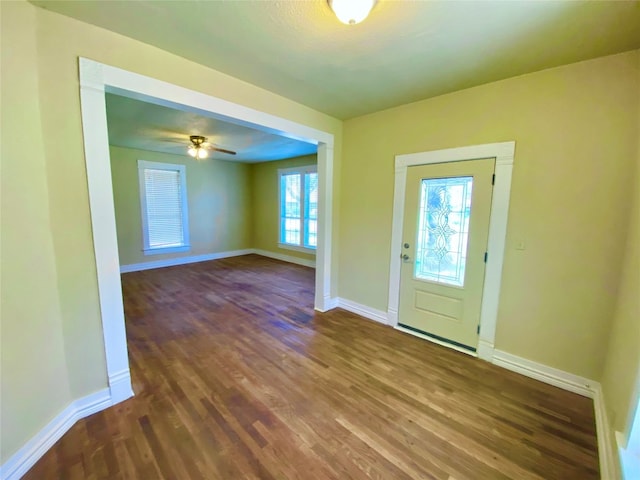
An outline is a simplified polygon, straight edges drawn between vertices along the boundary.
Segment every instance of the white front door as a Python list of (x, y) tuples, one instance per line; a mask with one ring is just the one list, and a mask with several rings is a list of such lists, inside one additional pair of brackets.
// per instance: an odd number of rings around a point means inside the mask
[(468, 350), (477, 351), (480, 313), (482, 300), (495, 158), (413, 166), (407, 169), (403, 233), (401, 278), (398, 325)]

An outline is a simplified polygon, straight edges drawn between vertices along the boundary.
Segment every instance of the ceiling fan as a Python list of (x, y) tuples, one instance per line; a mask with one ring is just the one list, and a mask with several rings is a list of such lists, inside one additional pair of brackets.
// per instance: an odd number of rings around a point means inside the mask
[(208, 151), (215, 151), (231, 155), (236, 155), (237, 152), (230, 150), (217, 147), (207, 141), (206, 137), (199, 135), (191, 135), (189, 138), (191, 143), (188, 147), (188, 154), (197, 159), (202, 159), (208, 157)]

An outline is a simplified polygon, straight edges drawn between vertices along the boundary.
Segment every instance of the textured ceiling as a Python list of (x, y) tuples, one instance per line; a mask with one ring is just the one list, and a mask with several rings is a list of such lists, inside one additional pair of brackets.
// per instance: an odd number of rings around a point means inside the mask
[(186, 112), (113, 94), (106, 94), (107, 115), (109, 144), (117, 146), (182, 155), (186, 155), (190, 135), (201, 135), (206, 137), (207, 141), (219, 147), (237, 152), (236, 156), (218, 152), (211, 152), (209, 156), (216, 159), (252, 163), (289, 158), (315, 153), (317, 149), (316, 145), (280, 136), (190, 112)]
[(367, 20), (353, 27), (339, 23), (324, 0), (290, 1), (34, 1), (34, 4), (122, 34), (156, 46), (282, 95), (338, 118), (345, 119), (414, 101), (542, 69), (633, 49), (640, 48), (640, 2), (634, 1), (488, 1), (404, 1), (380, 0)]

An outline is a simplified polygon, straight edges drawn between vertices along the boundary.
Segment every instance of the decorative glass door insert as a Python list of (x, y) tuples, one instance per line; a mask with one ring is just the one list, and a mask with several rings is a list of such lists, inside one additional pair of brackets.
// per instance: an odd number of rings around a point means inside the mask
[(420, 187), (420, 196), (418, 214), (418, 226), (414, 267), (414, 278), (460, 287), (464, 286), (465, 268), (466, 264), (473, 177), (461, 177), (422, 179)]

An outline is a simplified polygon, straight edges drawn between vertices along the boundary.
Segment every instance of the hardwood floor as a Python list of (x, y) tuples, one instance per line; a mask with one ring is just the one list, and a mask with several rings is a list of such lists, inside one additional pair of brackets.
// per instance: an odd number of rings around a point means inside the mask
[(598, 479), (598, 463), (592, 400), (550, 386), (380, 325), (340, 309), (322, 314), (313, 311), (314, 270), (253, 255), (229, 259), (122, 275), (131, 367), (135, 397), (77, 423), (23, 478), (30, 479), (368, 479)]

